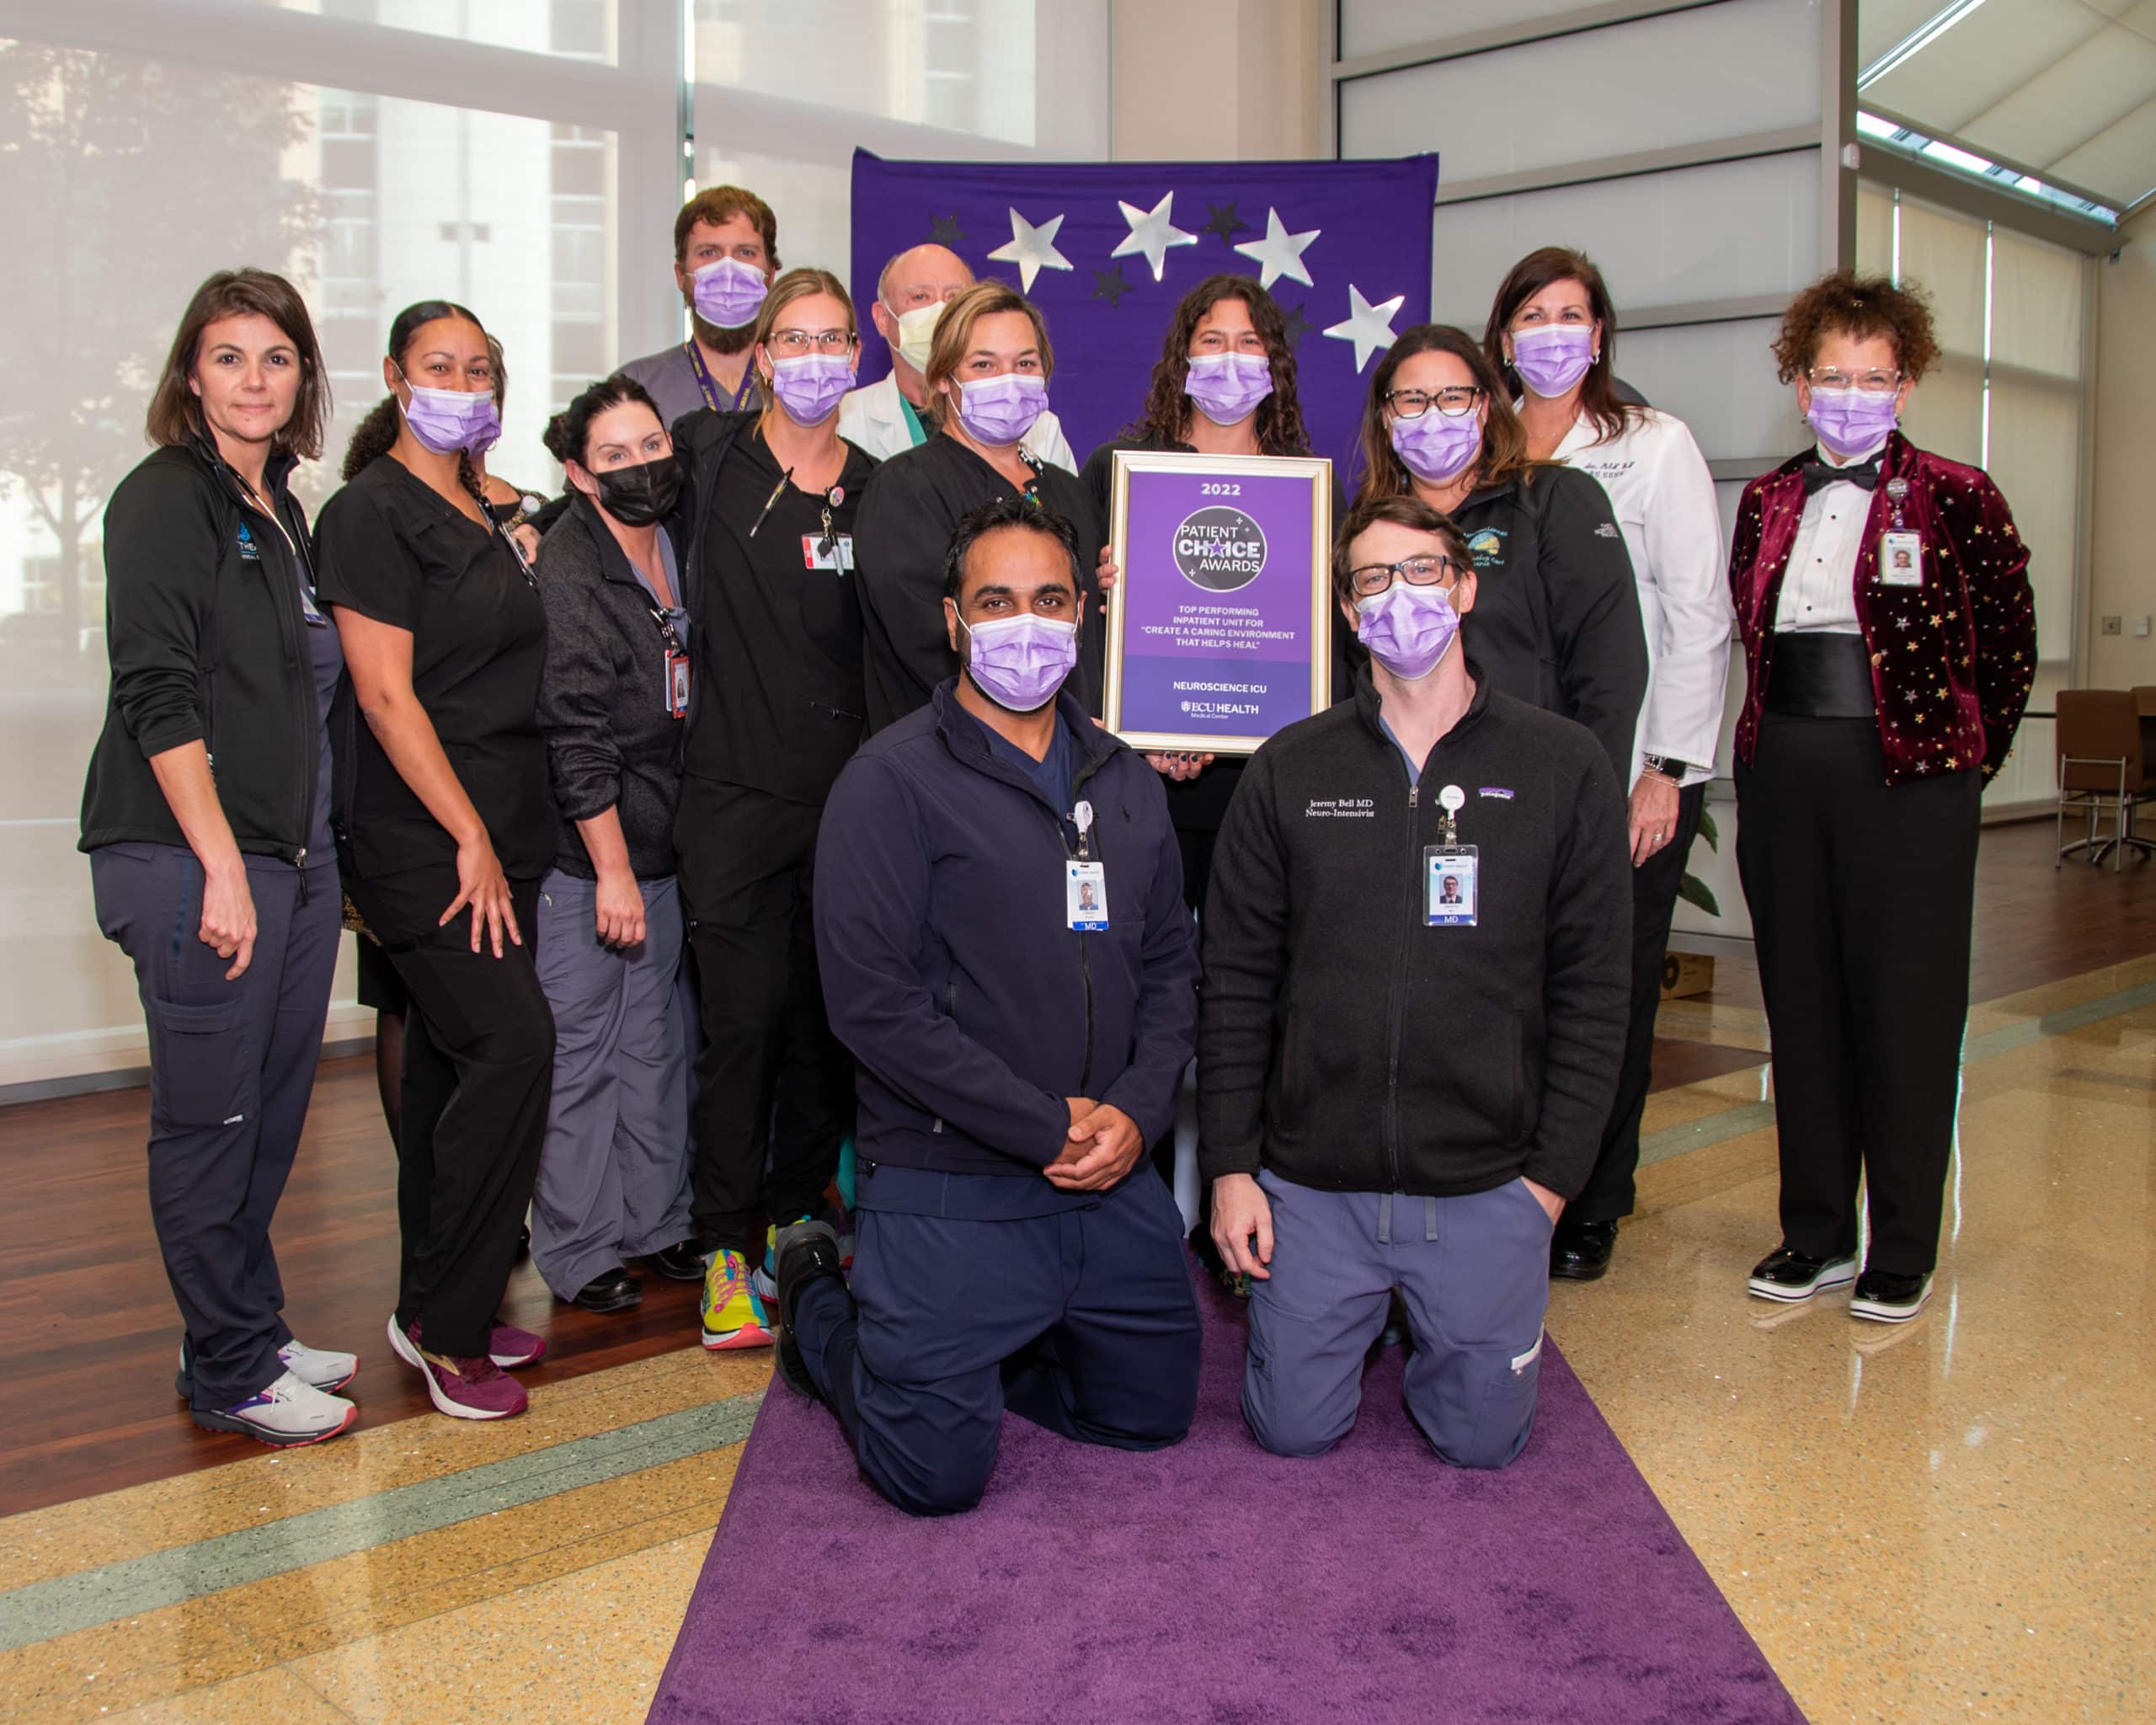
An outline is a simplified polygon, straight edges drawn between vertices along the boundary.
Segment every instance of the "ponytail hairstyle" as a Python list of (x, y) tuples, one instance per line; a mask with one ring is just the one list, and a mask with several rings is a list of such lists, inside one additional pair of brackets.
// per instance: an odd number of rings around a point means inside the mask
[[(402, 413), (393, 393), (384, 396), (355, 430), (346, 450), (340, 476), (348, 483), (393, 447), (401, 429)], [(392, 323), (385, 354), (403, 371), (404, 360), (422, 327), (434, 321), (453, 318), (468, 322), (486, 338), (490, 355), (499, 355), (499, 348), (472, 312), (458, 303), (444, 300), (425, 300), (407, 307)], [(458, 470), (460, 483), (484, 509), (484, 494), (467, 455), (459, 452)], [(499, 405), (504, 384), (498, 369), (493, 388)]]
[(549, 420), (542, 440), (547, 451), (564, 469), (572, 462), (590, 471), (587, 456), (591, 421), (614, 408), (633, 403), (645, 406), (664, 430), (665, 422), (654, 400), (643, 385), (624, 373), (617, 373), (590, 384)]

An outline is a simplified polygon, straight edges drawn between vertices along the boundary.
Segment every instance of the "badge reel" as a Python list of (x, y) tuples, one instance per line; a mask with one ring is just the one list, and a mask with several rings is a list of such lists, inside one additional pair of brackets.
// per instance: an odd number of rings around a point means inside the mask
[(835, 530), (830, 506), (844, 496), (842, 489), (834, 486), (821, 512), (822, 533), (803, 534), (802, 538), (805, 569), (827, 569), (846, 574), (854, 569), (852, 535)]
[(1080, 857), (1065, 861), (1065, 883), (1067, 926), (1074, 932), (1106, 932), (1110, 925), (1104, 863), (1089, 857), (1089, 836), (1094, 816), (1090, 803), (1082, 799), (1075, 804), (1071, 818), (1080, 835)]
[(1877, 579), (1882, 585), (1916, 588), (1923, 586), (1923, 548), (1921, 534), (1904, 528), (1903, 507), (1908, 488), (1908, 480), (1898, 478), (1888, 481), (1886, 488), (1892, 509), (1892, 526), (1881, 533), (1878, 549)]
[(666, 613), (654, 608), (650, 611), (660, 630), (664, 646), (663, 705), (671, 718), (685, 720), (689, 713), (691, 681), (690, 658)]
[(1442, 842), (1423, 849), (1426, 925), (1431, 927), (1477, 926), (1479, 909), (1479, 853), (1476, 846), (1458, 842), (1456, 818), (1465, 800), (1464, 791), (1458, 785), (1447, 785), (1438, 793), (1438, 802), (1444, 812)]

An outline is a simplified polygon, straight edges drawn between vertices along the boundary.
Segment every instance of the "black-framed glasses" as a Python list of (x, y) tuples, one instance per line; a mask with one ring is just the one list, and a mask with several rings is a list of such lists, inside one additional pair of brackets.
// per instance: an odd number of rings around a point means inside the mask
[(1897, 389), (1903, 374), (1897, 370), (1873, 369), (1854, 372), (1846, 372), (1836, 368), (1807, 368), (1807, 380), (1816, 387), (1838, 390), (1852, 388), (1866, 394), (1886, 394)]
[(1456, 418), (1471, 412), (1483, 392), (1479, 387), (1448, 387), (1434, 392), (1415, 389), (1396, 389), (1386, 392), (1384, 402), (1398, 417), (1416, 418), (1433, 406), (1445, 417)]
[(1349, 584), (1356, 597), (1375, 596), (1389, 590), (1399, 578), (1413, 585), (1449, 588), (1457, 585), (1461, 570), (1448, 556), (1420, 556), (1397, 563), (1364, 565), (1349, 571)]
[(766, 344), (777, 355), (787, 357), (797, 357), (813, 350), (835, 355), (848, 352), (858, 339), (852, 331), (835, 328), (815, 332), (797, 329), (775, 330)]

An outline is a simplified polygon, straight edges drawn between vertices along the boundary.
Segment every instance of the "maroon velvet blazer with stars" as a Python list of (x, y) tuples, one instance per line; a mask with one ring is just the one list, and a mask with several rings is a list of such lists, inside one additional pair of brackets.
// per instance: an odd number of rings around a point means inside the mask
[[(2028, 697), (2036, 664), (2036, 625), (2025, 549), (2002, 494), (1983, 471), (1919, 450), (1897, 430), (1886, 446), (1853, 576), (1856, 615), (1870, 654), (1887, 784), (1981, 765), (1987, 783), (2005, 761)], [(1751, 765), (1772, 663), (1779, 595), (1805, 505), (1801, 469), (1814, 455), (1809, 451), (1748, 484), (1739, 502), (1729, 578), (1748, 665), (1748, 690), (1736, 737), (1737, 756)], [(1893, 524), (1888, 482), (1907, 479), (1902, 524), (1923, 536), (1923, 585), (1919, 587), (1889, 586), (1876, 580), (1881, 534)]]

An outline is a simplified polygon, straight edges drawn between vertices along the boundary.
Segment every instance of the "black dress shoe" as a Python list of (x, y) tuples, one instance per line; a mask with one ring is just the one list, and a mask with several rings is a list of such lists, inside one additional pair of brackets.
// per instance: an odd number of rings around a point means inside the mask
[(836, 1231), (827, 1223), (807, 1220), (780, 1230), (774, 1243), (776, 1294), (773, 1316), (776, 1324), (776, 1354), (781, 1376), (798, 1392), (814, 1400), (824, 1400), (808, 1370), (794, 1331), (793, 1311), (802, 1289), (810, 1282), (826, 1275), (843, 1281), (843, 1267)]
[(677, 1281), (700, 1282), (704, 1279), (707, 1265), (702, 1242), (691, 1236), (646, 1258), (645, 1262), (663, 1276)]
[(1550, 1274), (1552, 1278), (1587, 1281), (1598, 1279), (1606, 1274), (1612, 1259), (1619, 1225), (1616, 1220), (1576, 1223), (1561, 1220), (1552, 1235), (1550, 1253)]
[(1818, 1259), (1796, 1252), (1784, 1245), (1770, 1253), (1752, 1270), (1748, 1290), (1756, 1296), (1785, 1303), (1805, 1300), (1824, 1289), (1847, 1284), (1855, 1279), (1855, 1265), (1853, 1255)]
[(642, 1286), (626, 1268), (617, 1266), (594, 1278), (574, 1295), (570, 1303), (581, 1309), (598, 1314), (613, 1313), (631, 1309), (639, 1305), (643, 1297)]
[(1850, 1306), (1851, 1316), (1885, 1322), (1904, 1322), (1916, 1316), (1930, 1296), (1933, 1278), (1931, 1274), (1899, 1274), (1867, 1267), (1856, 1280)]

